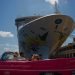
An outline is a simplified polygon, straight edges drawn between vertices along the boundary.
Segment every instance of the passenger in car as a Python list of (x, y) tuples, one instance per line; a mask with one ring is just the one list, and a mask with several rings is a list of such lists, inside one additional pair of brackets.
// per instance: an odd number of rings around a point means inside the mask
[(14, 60), (18, 60), (19, 56), (20, 56), (18, 52), (14, 52)]
[(34, 61), (40, 60), (40, 56), (37, 54), (33, 54), (31, 60)]

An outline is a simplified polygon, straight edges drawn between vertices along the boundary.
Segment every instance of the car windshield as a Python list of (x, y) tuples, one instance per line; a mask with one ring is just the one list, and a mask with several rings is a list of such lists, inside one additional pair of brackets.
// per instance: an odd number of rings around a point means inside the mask
[(14, 59), (14, 53), (12, 52), (7, 52), (3, 54), (1, 58), (1, 60), (10, 60)]

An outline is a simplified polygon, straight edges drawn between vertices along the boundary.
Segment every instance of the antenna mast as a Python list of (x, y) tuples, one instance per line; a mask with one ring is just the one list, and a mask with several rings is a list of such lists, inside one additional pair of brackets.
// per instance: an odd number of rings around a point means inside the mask
[(55, 6), (54, 4), (55, 12), (56, 14), (60, 14), (58, 7), (58, 5), (56, 1), (55, 2)]

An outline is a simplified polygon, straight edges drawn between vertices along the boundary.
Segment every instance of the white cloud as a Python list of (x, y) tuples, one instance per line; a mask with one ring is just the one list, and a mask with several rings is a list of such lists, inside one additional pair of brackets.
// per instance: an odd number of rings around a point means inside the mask
[(8, 51), (15, 52), (20, 50), (16, 47), (12, 48), (14, 47), (6, 47), (5, 46), (4, 51)]
[(45, 0), (45, 1), (50, 3), (51, 5), (55, 5), (55, 3), (56, 1), (58, 5), (59, 1), (60, 0)]
[(10, 51), (10, 48), (4, 48), (5, 51)]
[(9, 51), (14, 52), (18, 52), (19, 50), (18, 45), (16, 44), (12, 44), (6, 43), (8, 44), (0, 44), (0, 56), (5, 52)]
[(14, 35), (10, 32), (0, 31), (0, 37), (5, 37), (3, 38), (10, 37), (14, 37)]
[(56, 1), (57, 4), (61, 3), (59, 4), (68, 4), (68, 0), (44, 0), (54, 6)]

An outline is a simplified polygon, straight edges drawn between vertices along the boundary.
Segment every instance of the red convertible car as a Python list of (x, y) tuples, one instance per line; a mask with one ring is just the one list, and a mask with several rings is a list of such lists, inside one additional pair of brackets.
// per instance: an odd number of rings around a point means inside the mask
[(0, 61), (0, 75), (75, 75), (75, 58), (64, 58), (50, 59), (43, 60), (33, 61), (19, 60), (13, 60), (13, 52), (7, 52), (3, 54)]

